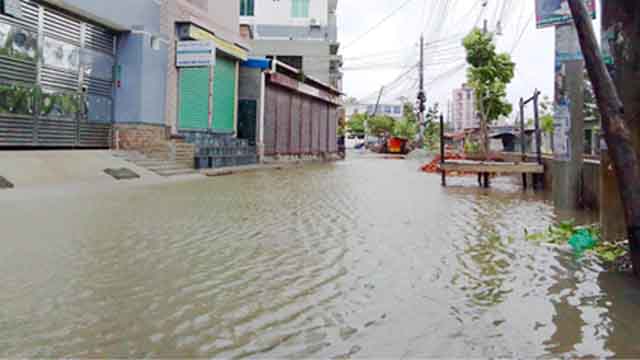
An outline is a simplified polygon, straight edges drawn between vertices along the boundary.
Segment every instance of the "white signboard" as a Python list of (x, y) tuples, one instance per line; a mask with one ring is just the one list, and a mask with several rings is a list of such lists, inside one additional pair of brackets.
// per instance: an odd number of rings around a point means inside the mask
[(180, 41), (177, 46), (176, 59), (176, 67), (202, 67), (215, 66), (216, 48), (214, 41)]
[(557, 106), (555, 110), (554, 123), (554, 153), (555, 159), (564, 161), (569, 160), (571, 155), (570, 140), (571, 123), (569, 107), (565, 105)]

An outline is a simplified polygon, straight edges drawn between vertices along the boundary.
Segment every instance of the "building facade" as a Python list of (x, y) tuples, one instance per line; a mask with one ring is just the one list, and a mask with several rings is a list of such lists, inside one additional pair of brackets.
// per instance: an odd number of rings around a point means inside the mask
[(160, 4), (153, 0), (130, 1), (124, 0), (105, 1), (99, 0), (4, 0), (0, 12), (0, 135), (0, 147), (106, 147), (110, 145), (113, 123), (130, 123), (143, 121), (162, 125), (164, 110), (165, 79), (159, 75), (167, 66), (167, 45), (160, 33)]
[[(195, 131), (232, 136), (236, 135), (239, 63), (247, 59), (248, 49), (241, 41), (239, 26), (240, 0), (193, 0), (5, 0), (0, 3), (0, 114), (0, 146), (79, 147), (105, 148), (110, 146), (127, 150), (147, 150), (167, 142), (173, 136)], [(178, 44), (196, 41), (211, 44), (212, 59), (208, 66), (177, 66)]]
[(454, 131), (461, 131), (469, 129), (474, 129), (479, 127), (479, 120), (477, 116), (476, 102), (474, 90), (465, 84), (462, 84), (461, 88), (453, 90), (453, 99), (451, 104), (452, 108), (452, 120)]
[(376, 115), (381, 116), (387, 116), (397, 120), (401, 119), (403, 116), (403, 105), (399, 103), (389, 103), (379, 104), (376, 111), (376, 104), (347, 103), (345, 106), (346, 116), (349, 120), (353, 115), (358, 114), (368, 114), (372, 116)]
[(277, 1), (261, 0), (240, 0), (240, 22), (252, 38), (249, 44), (253, 55), (277, 59), (322, 82), (327, 83), (338, 89), (342, 89), (342, 57), (338, 54), (339, 46), (337, 35), (337, 20), (336, 16), (337, 0), (281, 0)]

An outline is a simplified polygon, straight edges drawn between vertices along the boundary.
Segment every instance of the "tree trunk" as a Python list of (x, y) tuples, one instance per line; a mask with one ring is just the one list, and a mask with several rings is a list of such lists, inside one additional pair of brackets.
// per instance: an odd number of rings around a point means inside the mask
[(488, 131), (488, 124), (487, 117), (483, 114), (481, 115), (480, 115), (481, 137), (481, 150), (482, 154), (486, 161), (487, 160), (488, 160), (490, 152), (489, 140)]
[[(638, 153), (635, 151), (633, 137), (629, 126), (625, 121), (625, 109), (617, 90), (602, 58), (587, 8), (582, 0), (568, 0), (573, 15), (590, 79), (593, 85), (599, 109), (602, 116), (602, 123), (605, 139), (608, 145), (608, 150), (616, 172), (625, 214), (625, 218), (628, 225), (627, 233), (629, 238), (633, 265), (635, 274), (640, 277), (640, 166)], [(633, 29), (635, 33), (639, 29)]]

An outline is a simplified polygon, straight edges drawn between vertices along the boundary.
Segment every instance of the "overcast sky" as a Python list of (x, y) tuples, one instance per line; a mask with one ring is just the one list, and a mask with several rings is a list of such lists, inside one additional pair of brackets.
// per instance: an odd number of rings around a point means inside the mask
[[(465, 81), (465, 70), (460, 67), (466, 57), (459, 40), (476, 25), (481, 26), (482, 20), (487, 19), (490, 31), (496, 31), (498, 19), (502, 17), (503, 35), (497, 37), (498, 50), (511, 53), (516, 64), (516, 75), (508, 90), (510, 102), (516, 104), (519, 97), (530, 97), (536, 87), (551, 98), (553, 94), (554, 55), (554, 32), (553, 28), (535, 29), (534, 0), (488, 0), (489, 6), (482, 11), (481, 0), (340, 0), (338, 9), (339, 35), (341, 44), (341, 53), (345, 59), (344, 70), (344, 89), (347, 95), (374, 103), (378, 89), (409, 70), (409, 75), (384, 94), (384, 101), (393, 101), (403, 95), (415, 99), (418, 72), (406, 67), (418, 63), (418, 44), (420, 33), (424, 33), (427, 42), (434, 42), (425, 50), (426, 62), (427, 94), (430, 106), (436, 100), (444, 110), (453, 90)], [(406, 2), (410, 2), (388, 20), (363, 37), (371, 28)]]

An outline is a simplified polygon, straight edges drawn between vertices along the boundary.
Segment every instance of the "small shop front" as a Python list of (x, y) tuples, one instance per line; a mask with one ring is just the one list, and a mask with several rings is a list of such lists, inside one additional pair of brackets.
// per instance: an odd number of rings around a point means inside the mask
[(179, 69), (179, 88), (178, 129), (181, 134), (192, 132), (204, 132), (225, 135), (235, 135), (237, 119), (237, 98), (239, 62), (248, 59), (248, 53), (246, 49), (222, 39), (194, 24), (182, 24), (178, 27), (180, 36), (176, 57), (177, 61), (176, 65)]
[(250, 145), (248, 140), (237, 138), (239, 63), (248, 58), (248, 51), (244, 48), (221, 38), (197, 25), (189, 24), (178, 24), (178, 32), (180, 40), (177, 45), (176, 56), (176, 65), (178, 69), (178, 133), (189, 143), (195, 145), (196, 159), (196, 168), (212, 168), (254, 164), (257, 160), (255, 147)]

